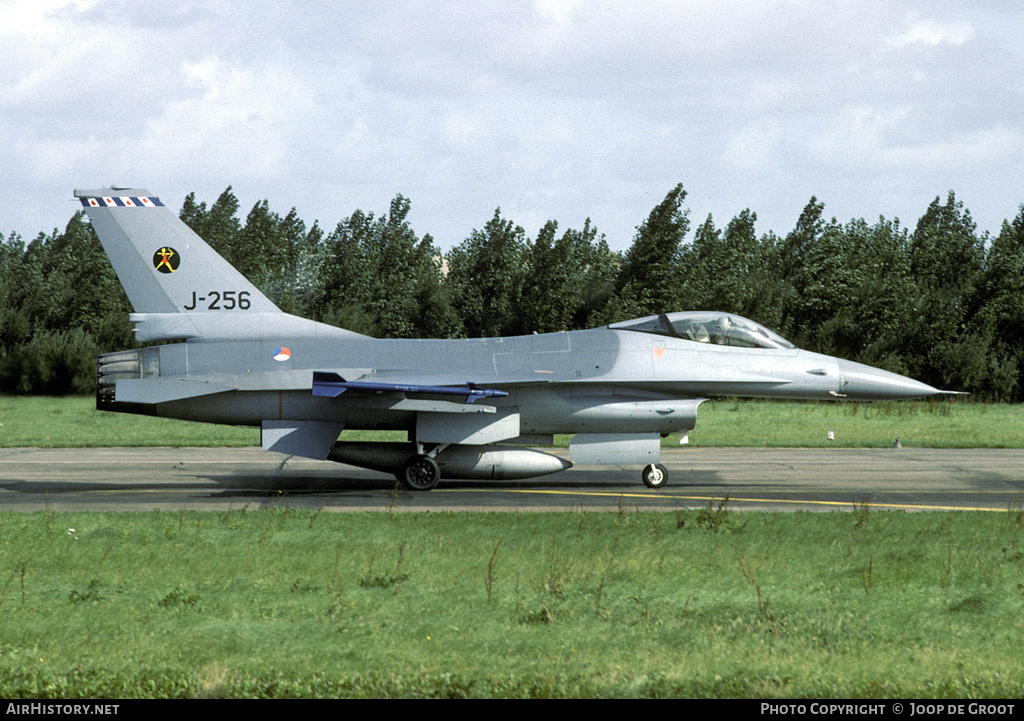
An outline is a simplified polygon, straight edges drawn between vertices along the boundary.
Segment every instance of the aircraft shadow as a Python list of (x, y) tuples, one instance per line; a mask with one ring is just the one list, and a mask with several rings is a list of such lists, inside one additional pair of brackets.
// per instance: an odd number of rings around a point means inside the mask
[[(227, 496), (244, 496), (317, 495), (330, 494), (347, 495), (365, 493), (410, 493), (392, 476), (383, 474), (373, 476), (340, 474), (327, 477), (321, 475), (291, 474), (285, 472), (269, 474), (198, 475), (186, 479), (165, 481), (113, 482), (10, 479), (0, 483), (0, 491), (23, 494), (115, 493), (152, 492), (193, 492)], [(557, 476), (515, 480), (442, 480), (437, 490), (560, 491), (567, 490), (641, 492), (646, 490), (635, 474), (617, 469), (602, 471), (589, 470), (582, 474), (561, 474)], [(669, 483), (668, 489), (723, 487), (719, 474), (713, 471), (702, 471), (687, 474)], [(411, 493), (416, 496), (425, 496), (429, 494)]]

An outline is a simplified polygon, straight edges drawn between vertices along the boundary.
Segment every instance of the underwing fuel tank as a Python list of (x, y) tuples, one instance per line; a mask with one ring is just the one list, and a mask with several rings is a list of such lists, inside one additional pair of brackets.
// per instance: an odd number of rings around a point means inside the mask
[[(443, 477), (447, 479), (511, 480), (535, 477), (558, 472), (572, 467), (572, 463), (557, 456), (540, 451), (512, 446), (494, 445), (479, 446), (463, 445), (450, 445), (434, 456)], [(326, 460), (393, 474), (399, 473), (403, 466), (416, 451), (413, 443), (389, 442), (336, 442)]]

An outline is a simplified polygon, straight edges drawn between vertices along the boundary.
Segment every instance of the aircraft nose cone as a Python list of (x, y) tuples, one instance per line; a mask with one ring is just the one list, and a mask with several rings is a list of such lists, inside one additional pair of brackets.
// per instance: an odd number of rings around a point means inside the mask
[(894, 400), (927, 397), (939, 394), (939, 390), (918, 381), (893, 373), (862, 364), (840, 359), (837, 364), (841, 379), (839, 393), (851, 400)]

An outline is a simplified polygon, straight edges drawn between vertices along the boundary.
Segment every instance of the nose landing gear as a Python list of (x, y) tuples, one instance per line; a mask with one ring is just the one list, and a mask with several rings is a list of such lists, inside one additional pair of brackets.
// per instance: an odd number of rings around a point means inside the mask
[(667, 484), (668, 478), (667, 470), (662, 464), (650, 464), (643, 469), (642, 474), (642, 481), (647, 488), (658, 489), (663, 487)]

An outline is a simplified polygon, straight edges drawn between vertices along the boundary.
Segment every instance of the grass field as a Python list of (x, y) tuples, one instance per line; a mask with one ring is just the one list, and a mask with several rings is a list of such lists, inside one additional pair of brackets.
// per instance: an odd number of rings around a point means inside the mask
[[(697, 428), (690, 433), (690, 443), (695, 446), (842, 447), (891, 447), (898, 437), (904, 446), (955, 447), (1024, 447), (1024, 405), (976, 404), (955, 401), (887, 403), (820, 403), (737, 401), (708, 401), (699, 407)], [(185, 446), (239, 446), (259, 444), (259, 429), (206, 424), (96, 411), (92, 398), (0, 397), (0, 447)], [(404, 439), (404, 434), (375, 435), (346, 432), (342, 438), (356, 440), (367, 438)], [(677, 435), (664, 440), (666, 446), (678, 445)], [(834, 440), (828, 440), (828, 432), (833, 431)], [(556, 440), (565, 446), (567, 437)]]
[[(832, 513), (736, 513), (726, 506), (665, 513), (342, 513), (291, 509), (134, 513), (0, 513), (0, 698), (315, 697), (472, 697), (1019, 698), (1024, 694), (1024, 511), (1016, 505), (998, 514), (869, 512), (867, 507)], [(702, 405), (693, 445), (807, 446), (812, 445), (890, 446), (898, 435), (905, 446), (1024, 446), (1024, 416), (1021, 407), (957, 403), (821, 404), (718, 401)], [(258, 431), (96, 412), (90, 399), (0, 398), (0, 446), (257, 445)]]
[(239, 509), (222, 513), (2, 514), (0, 527), (0, 697), (513, 697), (1020, 698), (1024, 693), (1024, 515), (1019, 508), (1004, 514), (815, 513), (733, 513), (726, 507), (662, 514), (333, 514), (316, 511)]

